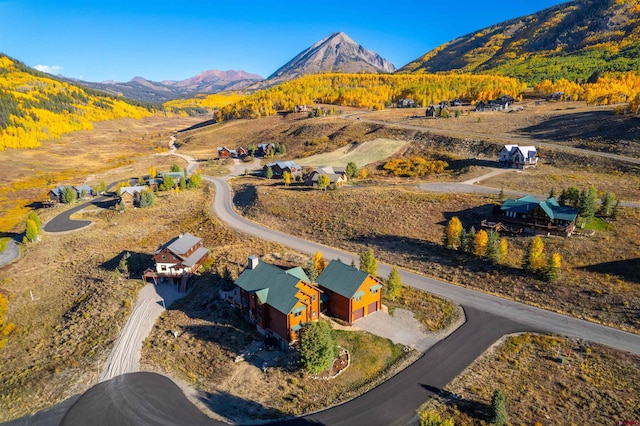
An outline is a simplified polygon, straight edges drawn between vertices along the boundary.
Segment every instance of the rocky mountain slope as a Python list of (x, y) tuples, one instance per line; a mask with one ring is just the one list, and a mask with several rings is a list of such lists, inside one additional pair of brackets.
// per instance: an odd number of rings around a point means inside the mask
[(358, 73), (363, 71), (369, 73), (391, 73), (395, 71), (395, 66), (376, 53), (365, 48), (357, 43), (343, 32), (338, 32), (330, 35), (324, 39), (319, 41), (300, 53), (287, 63), (276, 71), (263, 82), (259, 83), (260, 88), (272, 86), (309, 74), (315, 74), (326, 72)]
[(229, 70), (230, 71), (209, 70), (187, 79), (178, 81), (172, 80), (166, 80), (159, 82), (151, 81), (142, 77), (136, 77), (128, 82), (107, 81), (103, 82), (88, 82), (76, 80), (70, 80), (77, 84), (115, 94), (121, 94), (126, 97), (150, 102), (161, 103), (174, 99), (191, 97), (203, 93), (215, 93), (225, 91), (240, 90), (262, 80), (261, 76), (243, 71)]
[(577, 81), (585, 81), (596, 72), (617, 71), (630, 71), (640, 69), (640, 2), (636, 0), (575, 0), (527, 16), (503, 22), (458, 38), (440, 46), (401, 68), (399, 72), (414, 72), (420, 70), (431, 72), (447, 71), (481, 73), (495, 73), (514, 77), (533, 83), (546, 79), (566, 78)]

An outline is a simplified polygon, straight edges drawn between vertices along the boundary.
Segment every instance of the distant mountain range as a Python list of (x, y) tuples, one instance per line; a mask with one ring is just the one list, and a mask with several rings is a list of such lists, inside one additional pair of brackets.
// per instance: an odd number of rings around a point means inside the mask
[(336, 32), (319, 41), (300, 53), (287, 63), (276, 71), (264, 81), (253, 87), (269, 87), (289, 81), (304, 75), (328, 72), (347, 73), (356, 73), (360, 72), (373, 73), (392, 73), (396, 70), (394, 65), (376, 53), (365, 48), (357, 43), (343, 32)]
[(166, 80), (159, 82), (150, 81), (142, 77), (136, 77), (128, 82), (105, 81), (101, 82), (88, 82), (80, 80), (59, 77), (76, 84), (107, 92), (116, 95), (120, 94), (128, 98), (157, 103), (162, 103), (173, 99), (193, 97), (198, 94), (206, 93), (207, 94), (225, 91), (241, 90), (264, 79), (259, 75), (248, 73), (244, 71), (237, 71), (231, 70), (227, 71), (209, 70), (187, 79), (178, 81)]
[(458, 38), (436, 48), (401, 68), (398, 72), (441, 72), (448, 71), (474, 73), (492, 73), (514, 77), (532, 83), (547, 79), (565, 78), (575, 81), (584, 81), (595, 74), (607, 71), (631, 71), (640, 69), (640, 6), (637, 0), (577, 0), (546, 9), (531, 15), (506, 21)]

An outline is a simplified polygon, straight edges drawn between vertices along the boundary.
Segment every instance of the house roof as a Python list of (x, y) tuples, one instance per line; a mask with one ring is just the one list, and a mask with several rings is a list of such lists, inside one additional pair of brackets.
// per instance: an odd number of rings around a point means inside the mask
[(317, 182), (320, 175), (324, 175), (329, 177), (329, 180), (331, 184), (335, 183), (344, 176), (343, 174), (329, 173), (324, 173), (316, 171), (312, 174), (311, 181), (312, 182)]
[(544, 201), (541, 201), (530, 195), (528, 195), (518, 199), (509, 199), (505, 201), (501, 207), (501, 212), (510, 211), (522, 214), (527, 214), (539, 206), (550, 219), (569, 221), (573, 221), (577, 216), (579, 211), (578, 209), (564, 206), (560, 206), (554, 198), (550, 198)]
[(198, 248), (198, 249), (182, 262), (182, 264), (186, 267), (192, 267), (202, 259), (208, 254), (208, 249), (204, 247), (203, 247)]
[(139, 193), (148, 188), (145, 186), (130, 186), (128, 187), (121, 187), (120, 190), (119, 195), (123, 195), (124, 193), (128, 193), (132, 195), (134, 195), (136, 192)]
[[(255, 293), (261, 303), (266, 303), (286, 315), (290, 313), (299, 300), (296, 296), (299, 290), (296, 285), (301, 281), (309, 282), (308, 278), (301, 268), (297, 267), (286, 271), (270, 264), (260, 261), (253, 269), (247, 268), (236, 279), (235, 284), (242, 289), (251, 293)], [(303, 275), (306, 279), (299, 277)]]
[(194, 236), (188, 232), (186, 233), (174, 238), (160, 247), (154, 254), (158, 254), (165, 249), (168, 249), (182, 260), (186, 260), (184, 254), (191, 248), (200, 242), (201, 238)]
[(363, 283), (370, 275), (351, 266), (345, 264), (338, 260), (332, 260), (317, 278), (317, 283), (322, 286), (345, 297), (350, 298), (354, 297)]
[(174, 179), (183, 179), (184, 177), (184, 172), (182, 171), (178, 171), (180, 172), (164, 172), (163, 174), (163, 178), (166, 178), (166, 176), (169, 176), (173, 178)]
[(50, 190), (50, 192), (57, 196), (59, 196), (63, 193), (62, 192), (65, 187), (71, 187), (68, 185), (63, 185), (58, 187), (57, 187)]
[(298, 169), (301, 167), (297, 165), (292, 161), (277, 161), (279, 162), (267, 163), (266, 166), (268, 167), (272, 167), (276, 165), (281, 169), (285, 169), (287, 168), (292, 170), (297, 168)]
[(76, 186), (75, 188), (78, 193), (80, 193), (84, 190), (87, 194), (91, 194), (93, 191), (93, 190), (90, 186), (86, 185), (79, 185), (81, 186)]
[(529, 159), (534, 158), (537, 152), (536, 148), (533, 146), (518, 146), (516, 145), (517, 150), (522, 154), (524, 158), (528, 158)]

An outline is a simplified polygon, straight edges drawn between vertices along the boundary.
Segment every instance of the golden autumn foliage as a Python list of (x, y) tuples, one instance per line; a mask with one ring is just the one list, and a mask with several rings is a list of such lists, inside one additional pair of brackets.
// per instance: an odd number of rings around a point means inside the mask
[(196, 97), (187, 99), (180, 99), (168, 101), (163, 104), (165, 108), (186, 110), (192, 108), (204, 108), (209, 110), (213, 110), (244, 99), (246, 95), (234, 92), (223, 92), (207, 95), (197, 95)]
[(68, 132), (91, 129), (93, 122), (124, 118), (142, 118), (153, 114), (153, 106), (142, 107), (106, 94), (88, 89), (84, 89), (30, 69), (23, 64), (4, 55), (0, 55), (0, 151), (7, 148), (20, 149), (39, 147), (42, 140), (55, 139)]
[(430, 161), (418, 156), (409, 159), (395, 158), (384, 164), (383, 169), (397, 176), (408, 177), (424, 176), (435, 173), (441, 173), (449, 166), (445, 161), (439, 160)]
[(6, 314), (8, 311), (8, 298), (4, 294), (0, 293), (0, 349), (5, 346), (7, 340), (7, 336), (12, 333), (15, 329), (15, 324), (11, 323), (5, 323)]
[(445, 235), (445, 245), (450, 248), (457, 249), (461, 242), (461, 236), (463, 228), (462, 224), (458, 217), (454, 215), (449, 221), (446, 228)]
[(484, 256), (487, 251), (488, 241), (489, 243), (489, 237), (487, 232), (483, 229), (477, 232), (474, 243), (475, 249), (475, 254), (480, 257)]
[(321, 252), (317, 251), (313, 257), (313, 261), (314, 267), (317, 273), (320, 274), (326, 267), (326, 262)]
[(219, 108), (216, 114), (216, 121), (223, 121), (236, 118), (257, 118), (263, 116), (275, 115), (277, 111), (293, 111), (296, 105), (310, 105), (316, 102), (327, 104), (377, 109), (381, 109), (403, 98), (412, 98), (418, 105), (425, 106), (456, 98), (474, 100), (488, 100), (504, 95), (518, 97), (525, 88), (524, 84), (513, 78), (498, 76), (455, 74), (343, 74), (329, 73), (325, 74), (310, 75), (252, 94), (241, 100)]

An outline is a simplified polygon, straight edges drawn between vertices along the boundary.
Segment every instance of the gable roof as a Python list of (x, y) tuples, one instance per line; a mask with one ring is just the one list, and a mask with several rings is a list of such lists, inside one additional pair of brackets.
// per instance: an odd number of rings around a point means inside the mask
[[(351, 266), (345, 264), (338, 260), (332, 260), (329, 264), (318, 277), (316, 281), (320, 285), (328, 289), (345, 297), (350, 298), (354, 297), (360, 287), (363, 283), (370, 275)], [(377, 281), (377, 278), (372, 277)]]
[(90, 186), (86, 185), (79, 185), (81, 186), (76, 186), (75, 188), (78, 193), (80, 193), (84, 190), (87, 194), (91, 194), (93, 193), (93, 189)]
[(133, 196), (136, 193), (141, 193), (142, 191), (147, 189), (147, 187), (145, 186), (131, 186), (127, 187), (121, 187), (119, 193), (119, 195), (123, 195), (124, 193), (128, 193)]
[(284, 170), (284, 169), (288, 168), (292, 170), (297, 168), (298, 169), (301, 167), (297, 165), (292, 161), (276, 161), (278, 162), (268, 163), (266, 165), (267, 167), (271, 167), (271, 168), (277, 164), (279, 168)]
[(175, 180), (176, 179), (182, 179), (185, 177), (183, 171), (178, 171), (180, 172), (166, 172), (162, 173), (163, 177), (163, 179), (169, 176)]
[(520, 152), (524, 158), (531, 159), (535, 157), (537, 153), (536, 147), (532, 146), (519, 146), (515, 146), (518, 152), (519, 150)]
[(69, 185), (63, 185), (58, 187), (57, 187), (50, 190), (50, 193), (53, 193), (54, 195), (60, 197), (65, 187), (69, 187), (74, 188)]
[(309, 282), (309, 280), (301, 267), (297, 267), (286, 271), (268, 263), (260, 261), (254, 268), (246, 268), (238, 277), (235, 282), (237, 286), (246, 291), (251, 293), (255, 293), (262, 304), (266, 303), (286, 315), (290, 313), (299, 300), (296, 296), (299, 290), (297, 286), (300, 281)]
[(188, 250), (200, 242), (201, 238), (194, 236), (188, 232), (186, 233), (174, 238), (159, 248), (154, 254), (158, 254), (166, 248), (182, 260), (186, 258), (184, 255)]
[(522, 214), (527, 214), (539, 206), (551, 220), (557, 220), (572, 221), (577, 217), (579, 210), (575, 208), (563, 206), (560, 206), (557, 201), (553, 198), (541, 201), (531, 195), (527, 195), (518, 199), (509, 199), (504, 202), (500, 210), (503, 212), (510, 211)]

